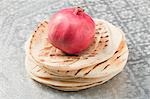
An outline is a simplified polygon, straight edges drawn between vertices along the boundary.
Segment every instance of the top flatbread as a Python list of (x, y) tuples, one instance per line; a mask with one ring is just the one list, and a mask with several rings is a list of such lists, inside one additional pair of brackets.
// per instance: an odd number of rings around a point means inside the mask
[(65, 70), (63, 71), (70, 70), (76, 70), (94, 65), (95, 65), (108, 59), (113, 56), (113, 55), (118, 48), (123, 38), (120, 30), (111, 24), (103, 20), (95, 19), (96, 27), (96, 33), (94, 42), (93, 42), (89, 48), (81, 53), (77, 56), (70, 56), (66, 55), (63, 53), (61, 51), (50, 44), (47, 39), (48, 35), (48, 25), (47, 21), (43, 22), (35, 31), (29, 40), (28, 43), (29, 43), (27, 47), (26, 46), (27, 52), (33, 59), (35, 61), (42, 66), (47, 66), (45, 67), (54, 70)]

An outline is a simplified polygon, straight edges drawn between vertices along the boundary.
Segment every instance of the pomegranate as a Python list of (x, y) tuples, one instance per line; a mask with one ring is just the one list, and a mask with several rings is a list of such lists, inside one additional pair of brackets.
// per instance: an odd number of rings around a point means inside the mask
[(59, 11), (53, 15), (52, 16), (49, 22), (48, 27), (48, 39), (52, 45), (59, 49), (68, 54), (75, 54), (75, 55), (88, 48), (89, 46), (92, 42), (94, 38), (95, 32), (95, 24), (91, 17), (85, 13), (83, 9), (79, 7), (75, 8), (66, 8)]

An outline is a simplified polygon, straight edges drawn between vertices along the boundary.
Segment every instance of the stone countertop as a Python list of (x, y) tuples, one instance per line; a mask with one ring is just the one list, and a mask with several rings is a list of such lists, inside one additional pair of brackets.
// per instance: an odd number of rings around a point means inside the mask
[[(0, 99), (150, 99), (150, 28), (150, 0), (0, 0)], [(24, 59), (25, 61), (25, 53), (24, 46), (25, 42), (38, 23), (44, 20), (49, 18), (51, 14), (57, 11), (61, 8), (71, 6), (80, 6), (80, 5), (84, 6), (85, 11), (89, 13), (92, 17), (104, 19), (110, 22), (119, 27), (124, 31), (126, 36), (129, 49), (130, 52), (128, 62), (124, 70), (118, 75), (111, 80), (104, 84), (89, 89), (76, 92), (64, 92), (52, 89), (44, 85), (38, 83), (30, 79), (27, 74), (25, 70)]]

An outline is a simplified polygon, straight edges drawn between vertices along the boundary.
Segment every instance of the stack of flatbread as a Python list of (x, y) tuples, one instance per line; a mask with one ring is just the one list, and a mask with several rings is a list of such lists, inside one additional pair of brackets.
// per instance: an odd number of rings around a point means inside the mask
[(59, 90), (68, 91), (75, 91), (88, 88), (94, 86), (101, 84), (107, 81), (122, 71), (127, 61), (128, 55), (128, 50), (124, 34), (120, 29), (114, 26), (108, 22), (103, 20), (98, 19), (94, 19), (94, 20), (96, 24), (96, 31), (94, 40), (90, 47), (78, 55), (68, 55), (64, 53), (50, 44), (48, 41), (48, 22), (46, 21), (42, 22), (32, 34), (30, 38), (28, 40), (26, 44), (26, 58), (25, 62), (26, 66), (26, 69), (31, 78), (39, 82), (47, 85), (51, 87)]

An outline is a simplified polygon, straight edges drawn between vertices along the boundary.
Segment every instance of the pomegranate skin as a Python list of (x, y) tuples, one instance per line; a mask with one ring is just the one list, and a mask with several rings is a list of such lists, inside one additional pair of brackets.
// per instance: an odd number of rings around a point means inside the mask
[(81, 8), (66, 8), (59, 11), (53, 15), (52, 16), (49, 22), (48, 27), (48, 39), (51, 44), (57, 48), (68, 54), (77, 54), (84, 50), (88, 48), (94, 39), (95, 31), (95, 24), (91, 17), (85, 13), (84, 12)]

